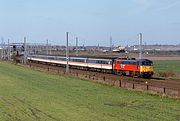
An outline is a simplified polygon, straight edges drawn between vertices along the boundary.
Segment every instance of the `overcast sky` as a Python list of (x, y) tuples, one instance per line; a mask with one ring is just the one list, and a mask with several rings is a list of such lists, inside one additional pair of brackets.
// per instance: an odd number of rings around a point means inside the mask
[(4, 38), (5, 42), (9, 37), (12, 42), (22, 42), (23, 37), (26, 36), (29, 43), (45, 43), (46, 39), (49, 39), (50, 43), (57, 44), (65, 45), (65, 32), (70, 32), (70, 45), (75, 45), (75, 37), (78, 36), (80, 40), (80, 44), (93, 45), (104, 45), (109, 46), (109, 39), (111, 35), (113, 38), (113, 44), (117, 45), (120, 44), (126, 45), (129, 44), (138, 44), (137, 34), (142, 32), (144, 37), (144, 41), (148, 44), (180, 44), (180, 0), (0, 0), (0, 36)]

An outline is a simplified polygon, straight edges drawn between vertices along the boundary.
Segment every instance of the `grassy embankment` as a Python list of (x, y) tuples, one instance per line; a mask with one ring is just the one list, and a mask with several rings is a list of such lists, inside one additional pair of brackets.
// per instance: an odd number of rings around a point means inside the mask
[(180, 79), (180, 61), (178, 60), (166, 60), (162, 61), (154, 61), (154, 70), (157, 76), (168, 77)]
[(0, 121), (32, 121), (36, 120), (45, 121), (88, 121), (119, 121), (123, 120), (128, 121), (136, 121), (145, 120), (147, 121), (154, 120), (171, 121), (180, 120), (180, 101), (148, 94), (140, 92), (135, 92), (99, 84), (84, 80), (76, 79), (78, 78), (64, 76), (42, 72), (35, 71), (24, 67), (6, 63), (0, 63)]

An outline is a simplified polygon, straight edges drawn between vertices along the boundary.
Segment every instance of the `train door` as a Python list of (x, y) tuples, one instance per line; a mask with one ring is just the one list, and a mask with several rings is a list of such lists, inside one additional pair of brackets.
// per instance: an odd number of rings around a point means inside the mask
[(116, 69), (119, 70), (120, 68), (120, 60), (116, 60)]
[(114, 64), (111, 65), (115, 66), (113, 68), (113, 73), (117, 74), (120, 66), (120, 61), (116, 59), (114, 60)]
[(136, 70), (140, 69), (139, 68), (139, 62), (137, 62), (136, 65)]

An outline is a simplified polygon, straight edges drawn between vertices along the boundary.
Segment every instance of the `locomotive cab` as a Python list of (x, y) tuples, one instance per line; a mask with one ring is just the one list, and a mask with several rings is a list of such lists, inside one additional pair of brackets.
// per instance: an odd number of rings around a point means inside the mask
[(147, 78), (151, 78), (151, 77), (153, 74), (153, 62), (147, 59), (136, 59), (138, 60), (134, 59), (117, 59), (115, 60), (114, 69), (115, 73), (121, 75), (128, 75), (134, 77), (138, 76), (137, 77)]
[(141, 77), (150, 78), (153, 74), (153, 62), (149, 60), (145, 59), (142, 59), (138, 60), (138, 61), (140, 68), (140, 73)]

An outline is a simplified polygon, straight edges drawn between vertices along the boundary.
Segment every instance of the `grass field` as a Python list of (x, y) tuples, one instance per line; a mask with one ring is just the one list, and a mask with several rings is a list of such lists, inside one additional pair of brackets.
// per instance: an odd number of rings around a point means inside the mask
[(149, 121), (180, 121), (180, 101), (172, 99), (159, 97), (159, 96), (138, 92), (128, 91), (130, 90), (116, 88), (95, 83), (85, 80), (81, 80), (77, 78), (58, 75), (45, 72), (41, 72), (32, 70), (24, 67), (2, 62), (0, 64), (0, 121), (67, 121), (132, 121), (142, 121), (140, 120)]
[(169, 77), (177, 79), (180, 79), (180, 61), (178, 60), (160, 60), (162, 61), (158, 60), (160, 61), (154, 61), (154, 70), (156, 74), (156, 75), (161, 76)]
[(165, 60), (163, 61), (154, 61), (154, 67), (156, 72), (169, 72), (167, 71), (172, 72), (180, 73), (180, 61), (178, 60)]

